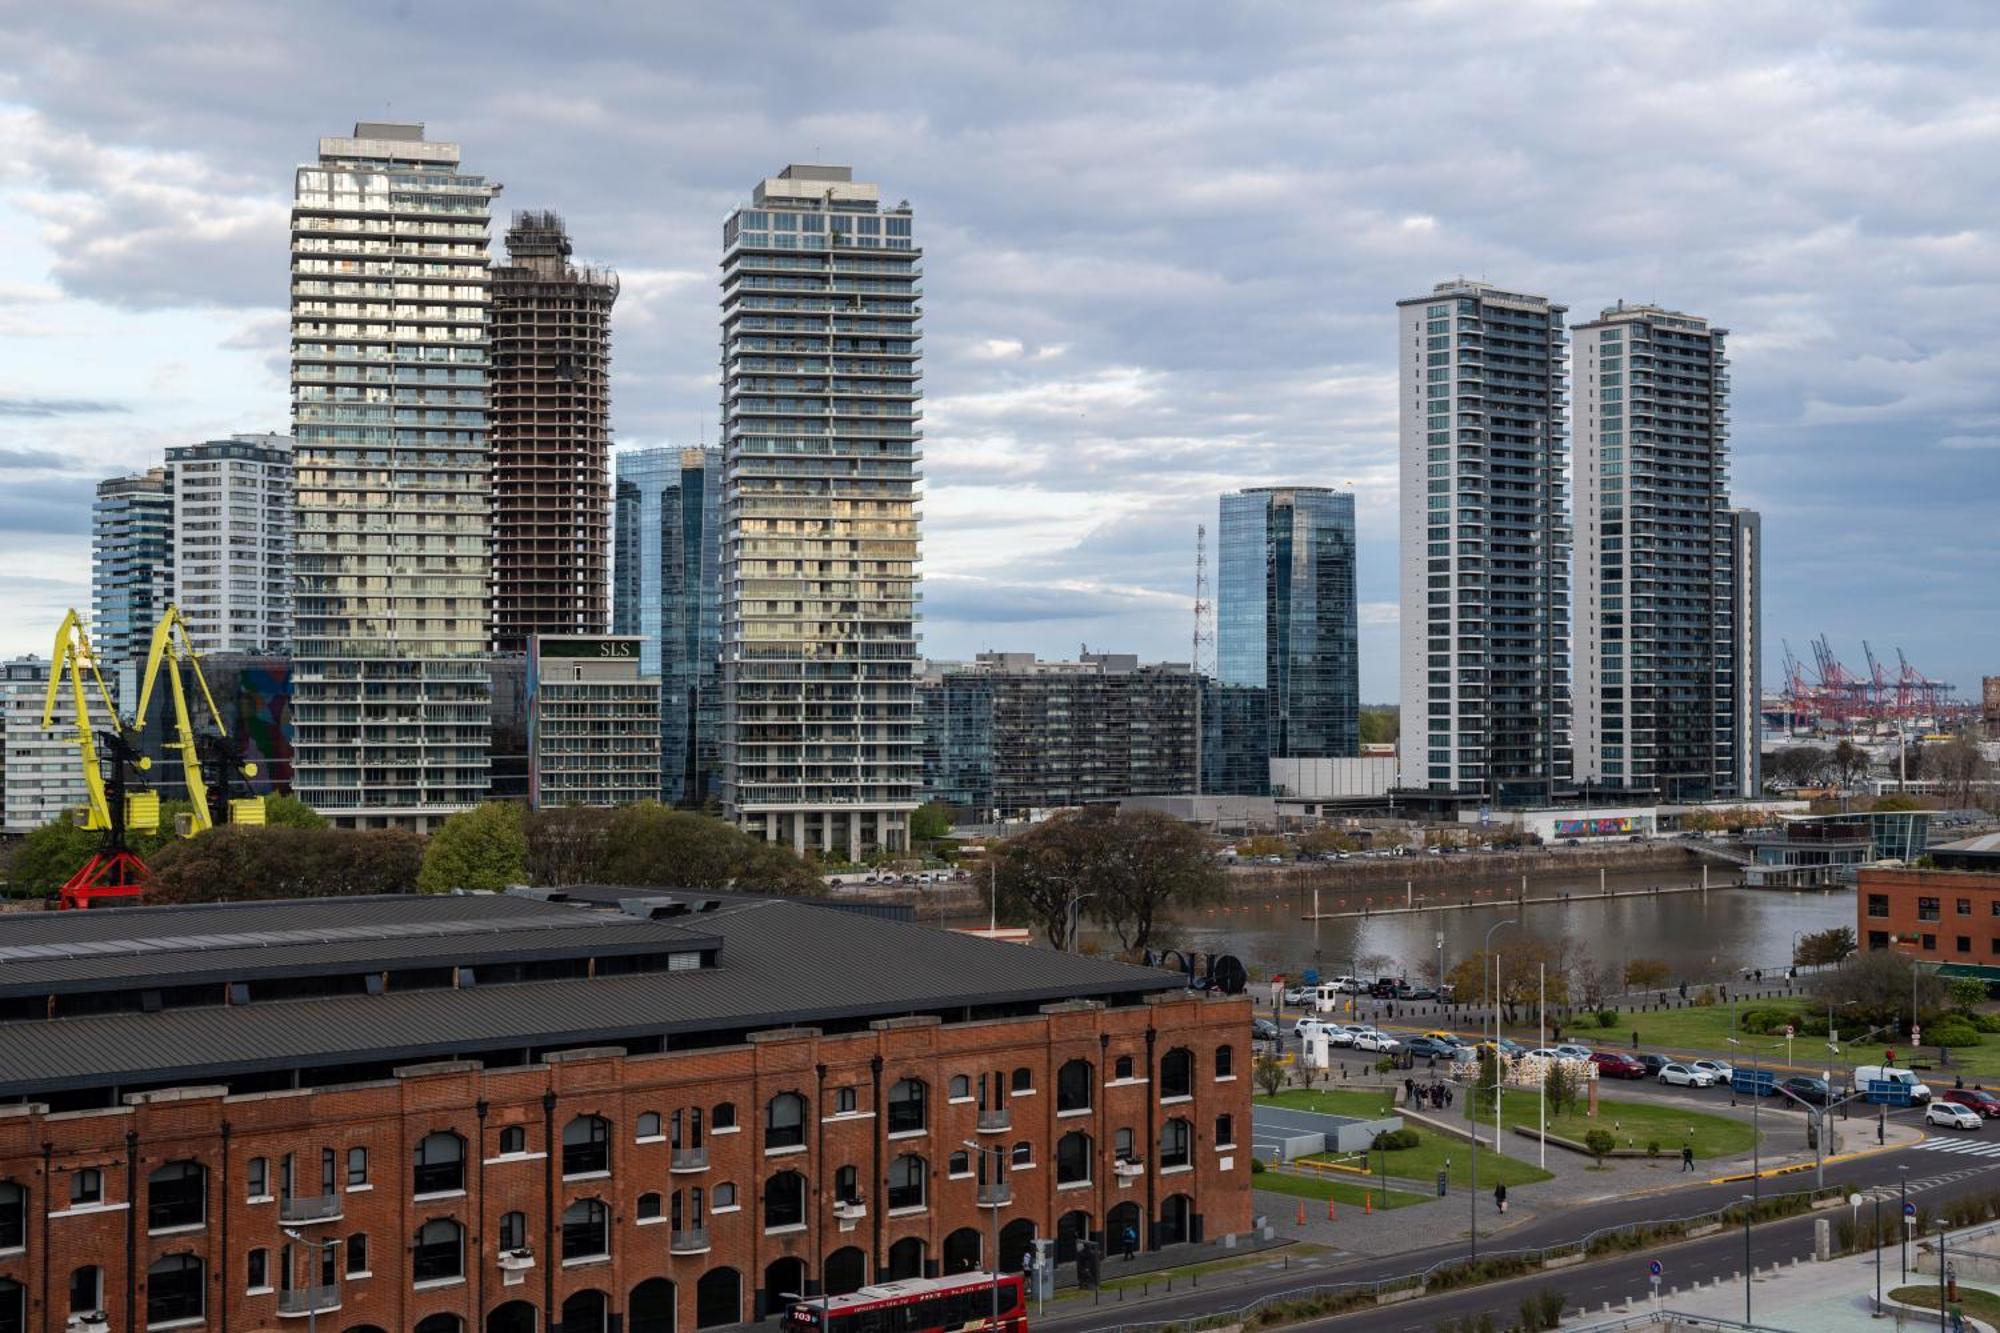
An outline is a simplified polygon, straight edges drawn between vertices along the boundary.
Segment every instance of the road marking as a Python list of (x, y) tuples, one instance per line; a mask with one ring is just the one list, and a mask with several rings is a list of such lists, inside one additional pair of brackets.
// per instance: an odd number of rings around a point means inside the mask
[(2000, 1157), (2000, 1143), (1993, 1143), (1965, 1140), (1940, 1140), (1932, 1139), (1913, 1146), (1921, 1150), (1981, 1157)]

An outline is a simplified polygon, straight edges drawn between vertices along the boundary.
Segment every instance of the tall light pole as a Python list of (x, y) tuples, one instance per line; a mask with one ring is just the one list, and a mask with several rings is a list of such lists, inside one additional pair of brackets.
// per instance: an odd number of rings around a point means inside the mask
[(1749, 1326), (1753, 1323), (1751, 1309), (1752, 1288), (1751, 1237), (1751, 1229), (1755, 1200), (1748, 1196), (1744, 1196), (1744, 1226), (1745, 1264), (1743, 1272), (1745, 1287), (1745, 1314), (1744, 1323)]
[[(991, 1275), (990, 1290), (990, 1330), (999, 1330), (999, 1296), (1000, 1282), (997, 1220), (1000, 1206), (989, 1207), (989, 1234), (990, 1252), (988, 1257)], [(963, 1147), (984, 1157), (990, 1154), (994, 1157), (994, 1184), (1000, 1184), (1001, 1155), (1005, 1150), (999, 1147), (989, 1147), (970, 1140), (962, 1141)]]
[[(1492, 957), (1492, 983), (1488, 998), (1493, 1020), (1493, 1051), (1495, 1071), (1494, 1097), (1495, 1153), (1502, 1154), (1501, 1141), (1501, 1118), (1502, 1054), (1500, 1044), (1498, 1001), (1501, 982), (1498, 958)], [(1518, 924), (1518, 918), (1509, 918), (1493, 923), (1485, 932), (1483, 952), (1490, 957), (1493, 933), (1499, 928)], [(1476, 1133), (1473, 1137), (1473, 1157), (1476, 1165), (1477, 1148)]]
[(1066, 938), (1066, 952), (1073, 954), (1077, 952), (1077, 941), (1080, 907), (1083, 902), (1094, 898), (1099, 895), (1093, 893), (1072, 894), (1068, 906), (1068, 932)]
[(324, 1284), (318, 1282), (320, 1253), (333, 1251), (343, 1243), (341, 1238), (337, 1237), (324, 1241), (315, 1241), (293, 1228), (282, 1228), (283, 1235), (307, 1249), (309, 1270), (308, 1293), (308, 1333), (316, 1333), (318, 1300), (316, 1289)]

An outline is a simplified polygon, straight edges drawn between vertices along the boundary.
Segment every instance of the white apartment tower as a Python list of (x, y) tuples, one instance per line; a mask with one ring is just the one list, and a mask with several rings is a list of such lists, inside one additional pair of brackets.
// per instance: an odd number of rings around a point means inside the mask
[(1697, 316), (1623, 303), (1575, 329), (1576, 483), (1579, 540), (1576, 776), (1593, 788), (1623, 789), (1636, 798), (1680, 802), (1736, 797), (1742, 794), (1738, 673), (1736, 526), (1728, 501), (1726, 331)]
[(1399, 301), (1401, 636), (1401, 779), (1403, 786), (1503, 805), (1542, 804), (1570, 783), (1569, 574), (1571, 535), (1566, 519), (1564, 305), (1462, 279), (1439, 284), (1430, 295)]
[(848, 167), (792, 165), (762, 183), (725, 221), (722, 284), (723, 490), (722, 501), (723, 805), (735, 823), (770, 840), (858, 855), (864, 847), (903, 848), (921, 782), (921, 742), (915, 691), (920, 272), (908, 203), (883, 207), (878, 186), (855, 181)]
[(500, 187), (461, 171), (458, 145), (426, 141), (420, 124), (360, 123), (351, 137), (320, 139), (318, 161), (298, 168), (292, 222), (292, 381), (296, 467), (294, 735), (297, 795), (342, 826), (427, 828), (450, 813), (478, 803), (487, 793), (490, 678), (485, 657), (490, 526), (488, 445), (488, 232), (490, 203)]
[(288, 653), (290, 649), (292, 604), (293, 440), (281, 434), (239, 434), (226, 438), (167, 448), (166, 465), (175, 498), (173, 536), (174, 598), (198, 652)]
[(1762, 732), (1761, 655), (1761, 612), (1762, 558), (1761, 517), (1757, 511), (1740, 508), (1729, 510), (1731, 531), (1730, 572), (1733, 586), (1732, 621), (1735, 638), (1734, 660), (1736, 691), (1734, 718), (1736, 765), (1736, 794), (1748, 799), (1762, 796), (1761, 740)]

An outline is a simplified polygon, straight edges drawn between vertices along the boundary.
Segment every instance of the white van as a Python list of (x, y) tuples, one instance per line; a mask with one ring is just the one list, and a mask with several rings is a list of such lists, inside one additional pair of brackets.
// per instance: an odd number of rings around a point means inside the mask
[(1912, 1103), (1923, 1104), (1931, 1100), (1933, 1091), (1918, 1079), (1912, 1071), (1898, 1067), (1860, 1066), (1854, 1070), (1854, 1085), (1857, 1090), (1865, 1093), (1873, 1081), (1885, 1081), (1897, 1083), (1907, 1086)]

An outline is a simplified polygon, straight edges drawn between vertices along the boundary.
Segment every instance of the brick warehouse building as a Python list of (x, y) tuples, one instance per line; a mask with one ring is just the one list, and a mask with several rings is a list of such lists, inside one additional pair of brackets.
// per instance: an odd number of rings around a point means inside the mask
[(1863, 867), (1858, 873), (1856, 940), (1862, 949), (1895, 949), (1919, 959), (1948, 965), (1945, 971), (2000, 982), (2000, 874), (1956, 869)]
[(1054, 1237), (1065, 1260), (1083, 1235), (1120, 1241), (1128, 1225), (1152, 1248), (1249, 1228), (1247, 1001), (1192, 996), (1170, 975), (777, 900), (652, 897), (607, 910), (514, 895), (320, 900), (0, 917), (0, 1317), (0, 1331), (301, 1328), (308, 1314), (333, 1333), (704, 1329), (764, 1316), (792, 1293), (844, 1292), (871, 1280), (982, 1267), (989, 1226), (998, 1223), (1001, 1266), (1014, 1269), (1034, 1235)]

